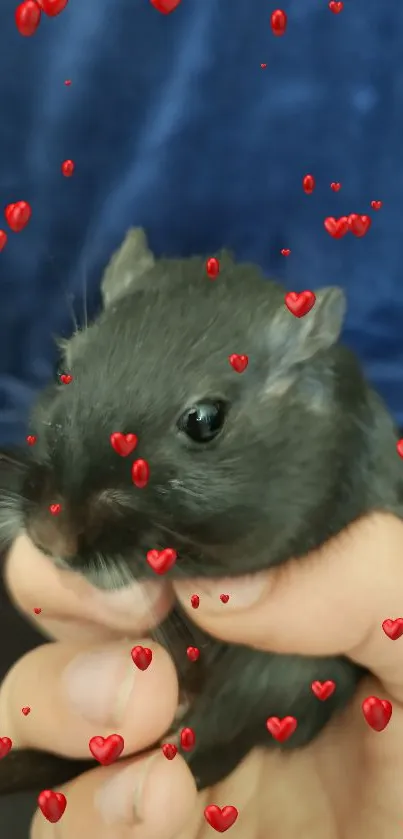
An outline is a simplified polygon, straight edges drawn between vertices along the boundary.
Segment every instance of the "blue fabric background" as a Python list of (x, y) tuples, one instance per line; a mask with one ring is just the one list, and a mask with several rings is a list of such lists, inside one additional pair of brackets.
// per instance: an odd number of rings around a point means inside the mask
[[(73, 294), (78, 315), (86, 285), (90, 312), (98, 305), (98, 286), (102, 268), (130, 224), (145, 226), (154, 252), (174, 255), (213, 251), (225, 244), (240, 257), (253, 260), (296, 290), (334, 283), (345, 286), (350, 304), (345, 339), (358, 353), (403, 427), (403, 4), (393, 0), (347, 0), (340, 16), (330, 13), (326, 0), (283, 0), (290, 22), (284, 38), (272, 36), (269, 16), (277, 4), (259, 0), (184, 0), (171, 16), (160, 15), (147, 0), (73, 0), (57, 19), (44, 18), (34, 38), (21, 38), (14, 24), (15, 0), (1, 0), (0, 52), (0, 206), (22, 199), (31, 202), (34, 216), (22, 233), (12, 234), (0, 258), (0, 444), (18, 441), (25, 432), (26, 413), (33, 395), (51, 373), (54, 356), (52, 334), (69, 334), (72, 324), (68, 298)], [(366, 238), (335, 241), (323, 229), (324, 216), (371, 212), (374, 222)], [(314, 195), (305, 196), (300, 183), (305, 173), (313, 173), (318, 183)], [(76, 162), (76, 173), (68, 180), (61, 175), (61, 162), (68, 157)], [(372, 213), (370, 199), (382, 199), (383, 210)], [(329, 190), (333, 180), (343, 183), (338, 195)], [(280, 256), (282, 246), (293, 249), (289, 258)]]

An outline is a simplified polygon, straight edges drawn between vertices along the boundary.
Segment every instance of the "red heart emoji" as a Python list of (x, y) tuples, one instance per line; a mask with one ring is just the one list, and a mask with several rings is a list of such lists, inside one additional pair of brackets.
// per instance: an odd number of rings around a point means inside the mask
[(61, 167), (62, 174), (66, 177), (71, 177), (74, 173), (75, 169), (75, 165), (74, 163), (71, 159), (67, 159), (62, 162)]
[(66, 7), (68, 3), (68, 0), (36, 0), (39, 5), (45, 13), (49, 16), (54, 17), (61, 13)]
[(39, 615), (41, 613), (42, 609), (39, 607), (34, 607), (33, 611), (34, 611), (35, 614)]
[(132, 453), (132, 451), (136, 448), (138, 441), (138, 437), (134, 434), (124, 434), (120, 432), (115, 432), (110, 435), (110, 440), (112, 447), (116, 453), (123, 457), (125, 457)]
[(287, 257), (291, 254), (291, 250), (289, 249), (283, 248), (281, 251), (281, 255)]
[(4, 758), (10, 751), (12, 747), (12, 741), (10, 738), (6, 737), (0, 737), (0, 759)]
[(52, 515), (56, 515), (60, 514), (62, 508), (60, 503), (54, 503), (56, 504), (52, 504), (49, 506), (49, 510)]
[(372, 222), (370, 217), (366, 215), (350, 214), (348, 218), (348, 223), (352, 233), (357, 237), (361, 237), (365, 235), (369, 229)]
[(261, 62), (260, 67), (263, 69), (267, 68), (267, 63), (262, 63)]
[(34, 435), (28, 435), (26, 438), (26, 440), (27, 444), (31, 446), (37, 443), (37, 437)]
[(315, 295), (312, 291), (306, 290), (300, 293), (290, 292), (285, 295), (285, 304), (288, 309), (295, 317), (300, 318), (306, 315), (314, 306), (316, 299)]
[(329, 8), (333, 13), (337, 14), (341, 12), (343, 10), (344, 6), (343, 2), (340, 1), (342, 0), (335, 1), (337, 0), (330, 0), (329, 5), (328, 3)]
[(205, 819), (210, 826), (218, 832), (223, 833), (233, 826), (238, 817), (238, 809), (229, 805), (222, 808), (213, 804), (207, 806), (204, 811), (204, 815)]
[(195, 594), (190, 597), (191, 602), (191, 607), (195, 609), (199, 607), (200, 603), (200, 599), (198, 595), (197, 594)]
[(328, 680), (324, 682), (316, 681), (312, 682), (311, 687), (313, 693), (319, 700), (324, 701), (328, 699), (334, 692), (336, 686), (334, 681)]
[(271, 717), (266, 720), (266, 727), (276, 741), (283, 743), (288, 740), (297, 728), (297, 720), (291, 716), (287, 716), (281, 719), (277, 717)]
[(238, 373), (244, 372), (248, 365), (249, 360), (247, 355), (232, 354), (229, 358), (229, 361), (233, 369)]
[(196, 740), (195, 733), (192, 728), (188, 727), (182, 729), (180, 733), (180, 740), (181, 746), (184, 751), (191, 751), (195, 744)]
[(327, 217), (324, 221), (324, 226), (327, 231), (333, 238), (338, 239), (342, 238), (347, 232), (349, 228), (348, 218), (344, 216), (338, 219), (331, 217)]
[(61, 383), (66, 385), (72, 382), (73, 378), (71, 374), (61, 374), (59, 378)]
[(390, 721), (392, 713), (392, 704), (387, 700), (382, 700), (374, 696), (370, 696), (365, 699), (362, 704), (362, 708), (364, 716), (369, 726), (375, 731), (380, 732), (384, 730)]
[(285, 33), (287, 26), (287, 14), (283, 10), (277, 9), (272, 13), (271, 18), (271, 26), (273, 34), (278, 37), (283, 35)]
[(173, 744), (167, 743), (162, 745), (162, 751), (165, 756), (168, 760), (172, 760), (176, 755), (178, 751), (177, 747)]
[(26, 716), (30, 713), (31, 709), (29, 706), (26, 706), (21, 709), (23, 715)]
[(0, 229), (0, 252), (3, 250), (7, 242), (8, 237), (6, 232), (4, 230)]
[(164, 14), (169, 14), (175, 10), (180, 4), (181, 0), (150, 0), (151, 4), (153, 5), (155, 9)]
[(138, 488), (144, 488), (147, 484), (149, 480), (150, 475), (150, 471), (148, 463), (143, 459), (138, 459), (132, 464), (131, 473), (133, 484)]
[(111, 734), (105, 738), (101, 736), (95, 736), (90, 739), (89, 744), (90, 751), (94, 758), (103, 766), (107, 766), (115, 762), (122, 753), (124, 748), (124, 741), (120, 734)]
[(403, 438), (398, 441), (397, 442), (396, 446), (397, 452), (402, 459), (403, 459)]
[(167, 548), (160, 551), (156, 550), (150, 550), (147, 554), (147, 561), (153, 571), (159, 575), (162, 575), (166, 573), (172, 568), (176, 561), (177, 557), (177, 552), (171, 548)]
[(187, 649), (187, 656), (190, 661), (194, 662), (198, 660), (200, 655), (200, 650), (196, 647), (189, 646)]
[(131, 649), (131, 656), (133, 661), (137, 668), (143, 671), (147, 670), (152, 660), (152, 650), (141, 645), (137, 645)]
[(336, 192), (340, 191), (341, 187), (341, 183), (339, 182), (332, 182), (330, 185), (332, 190), (335, 192)]
[(303, 181), (303, 189), (306, 194), (310, 194), (314, 191), (315, 185), (315, 178), (310, 174), (308, 174), (304, 176)]
[(381, 200), (372, 200), (371, 203), (371, 207), (372, 209), (377, 211), (381, 209), (383, 205)]
[(10, 228), (14, 232), (21, 232), (26, 226), (31, 218), (32, 212), (31, 208), (28, 202), (24, 201), (20, 201), (15, 203), (7, 205), (5, 209), (5, 214), (6, 220)]
[(49, 822), (54, 823), (58, 822), (64, 813), (67, 805), (66, 797), (61, 793), (50, 790), (43, 790), (39, 795), (37, 801), (40, 809), (42, 813)]
[(220, 269), (220, 264), (218, 258), (209, 258), (206, 263), (206, 269), (207, 275), (211, 278), (216, 278), (219, 273)]
[(382, 624), (382, 628), (386, 635), (391, 639), (396, 640), (403, 636), (403, 618), (398, 618), (396, 619), (386, 619)]
[(220, 594), (220, 599), (223, 604), (226, 604), (229, 600), (229, 595), (227, 594)]
[(23, 36), (28, 37), (33, 35), (38, 28), (41, 18), (41, 11), (38, 4), (35, 0), (25, 0), (25, 2), (20, 3), (15, 10), (15, 21), (18, 32)]

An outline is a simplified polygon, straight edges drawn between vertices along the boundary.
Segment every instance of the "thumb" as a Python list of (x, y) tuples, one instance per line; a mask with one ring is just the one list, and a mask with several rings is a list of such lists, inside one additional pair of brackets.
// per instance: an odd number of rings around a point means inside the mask
[[(293, 559), (279, 567), (247, 577), (214, 581), (201, 580), (190, 585), (186, 582), (175, 583), (177, 596), (194, 621), (211, 634), (225, 641), (242, 644), (277, 653), (315, 656), (346, 655), (373, 672), (386, 684), (394, 695), (398, 691), (403, 699), (403, 641), (395, 643), (382, 631), (382, 622), (389, 618), (396, 619), (403, 611), (403, 522), (388, 514), (376, 513), (357, 521), (319, 549), (300, 559)], [(190, 596), (195, 593), (199, 594), (200, 606), (196, 611), (191, 608)], [(219, 599), (222, 592), (230, 596), (225, 604)]]

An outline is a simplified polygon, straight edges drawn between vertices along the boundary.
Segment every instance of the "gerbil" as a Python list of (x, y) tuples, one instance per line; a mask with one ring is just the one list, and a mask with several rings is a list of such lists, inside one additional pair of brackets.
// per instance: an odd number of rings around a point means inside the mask
[[(220, 254), (220, 274), (214, 282), (207, 277), (204, 258), (154, 260), (141, 230), (131, 230), (105, 272), (102, 288), (105, 309), (92, 326), (77, 334), (64, 346), (64, 368), (73, 378), (69, 385), (55, 383), (40, 397), (33, 414), (31, 429), (38, 436), (26, 466), (18, 472), (19, 498), (13, 513), (4, 488), (11, 539), (23, 529), (62, 566), (74, 568), (100, 587), (124, 586), (130, 578), (143, 579), (155, 575), (144, 558), (150, 549), (175, 547), (179, 557), (167, 577), (223, 577), (250, 574), (307, 554), (367, 512), (380, 509), (403, 517), (402, 465), (396, 454), (397, 432), (380, 398), (370, 389), (353, 354), (338, 344), (346, 303), (340, 288), (317, 290), (315, 307), (299, 320), (285, 308), (283, 287), (265, 279), (255, 266), (235, 263), (227, 253)], [(217, 641), (201, 632), (176, 608), (156, 635), (174, 657), (184, 693), (193, 700), (180, 725), (194, 727), (197, 747), (186, 756), (200, 790), (224, 778), (254, 746), (276, 746), (264, 723), (269, 716), (296, 716), (299, 726), (283, 748), (299, 748), (311, 742), (331, 717), (351, 699), (363, 671), (344, 657), (315, 658), (269, 654)], [(0, 792), (59, 783), (78, 771), (77, 766), (41, 754), (12, 751), (0, 764)], [(139, 440), (134, 457), (119, 457), (110, 444), (111, 432), (135, 433)], [(144, 458), (150, 465), (150, 482), (142, 490), (133, 485), (130, 468), (135, 458)], [(324, 703), (318, 702), (311, 690), (312, 680), (334, 679), (337, 691)], [(249, 355), (249, 365), (241, 375), (233, 370), (228, 359), (234, 353)], [(200, 660), (187, 666), (185, 650), (189, 644), (204, 648)], [(61, 515), (50, 516), (49, 504), (61, 501)]]

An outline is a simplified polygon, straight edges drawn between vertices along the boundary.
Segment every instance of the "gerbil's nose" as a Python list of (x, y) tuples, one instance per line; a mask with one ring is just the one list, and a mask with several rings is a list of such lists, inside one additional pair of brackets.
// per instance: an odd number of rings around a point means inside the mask
[(71, 532), (66, 523), (60, 521), (58, 517), (52, 515), (48, 509), (43, 514), (27, 523), (27, 532), (33, 543), (46, 554), (55, 557), (72, 558), (77, 554), (78, 546), (78, 536)]

